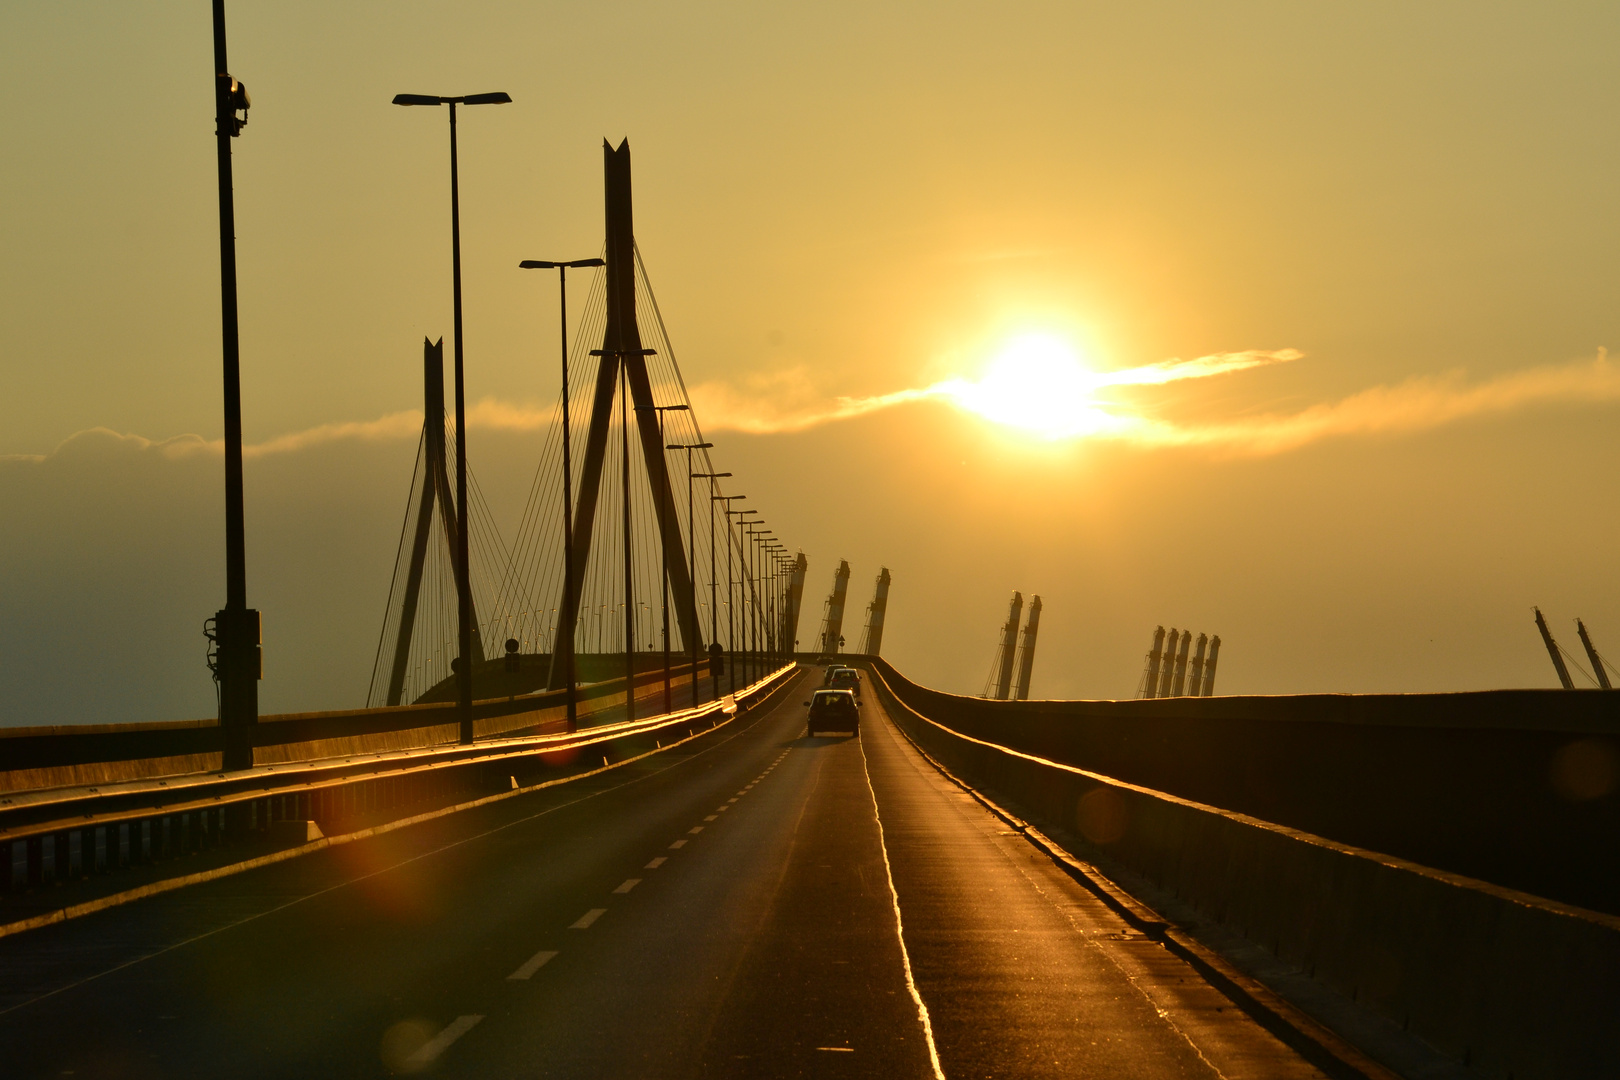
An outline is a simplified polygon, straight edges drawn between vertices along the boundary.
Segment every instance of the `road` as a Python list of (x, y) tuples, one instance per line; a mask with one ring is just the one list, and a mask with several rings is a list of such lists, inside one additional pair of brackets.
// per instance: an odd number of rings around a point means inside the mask
[(408, 1072), (471, 1077), (1307, 1077), (1320, 1075), (1157, 944), (1143, 937), (919, 757), (867, 694), (861, 737), (805, 738), (803, 700), (820, 677), (814, 668), (768, 706), (687, 744), (605, 773), (0, 941), (0, 1057), (6, 1077), (378, 1076)]

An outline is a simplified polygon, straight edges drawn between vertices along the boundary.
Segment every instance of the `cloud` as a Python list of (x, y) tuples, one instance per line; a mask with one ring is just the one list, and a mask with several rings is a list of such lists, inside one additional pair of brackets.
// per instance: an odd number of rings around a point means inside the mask
[(1472, 418), (1505, 414), (1541, 404), (1604, 404), (1620, 401), (1620, 370), (1602, 350), (1593, 360), (1535, 367), (1470, 385), (1461, 371), (1412, 379), (1393, 386), (1377, 386), (1334, 402), (1313, 406), (1295, 413), (1262, 415), (1227, 423), (1187, 426), (1145, 421), (1133, 440), (1162, 445), (1203, 445), (1256, 454), (1282, 453), (1324, 438), (1413, 433)]
[[(1301, 358), (1297, 350), (1230, 352), (1079, 376), (1041, 407), (1072, 421), (1060, 430), (1042, 430), (1047, 437), (1104, 439), (1147, 447), (1201, 447), (1228, 453), (1263, 455), (1286, 452), (1326, 438), (1404, 434), (1428, 430), (1471, 418), (1502, 415), (1538, 405), (1620, 403), (1620, 369), (1602, 349), (1593, 359), (1533, 367), (1471, 384), (1460, 370), (1379, 386), (1291, 413), (1265, 413), (1222, 422), (1184, 423), (1145, 415), (1131, 405), (1092, 396), (1111, 387), (1153, 387), (1180, 380), (1216, 377)], [(716, 380), (691, 387), (692, 405), (705, 430), (765, 434), (793, 433), (920, 401), (939, 401), (1001, 422), (1018, 423), (1007, 415), (1016, 409), (997, 399), (993, 373), (980, 380), (948, 379), (928, 386), (863, 397), (821, 396), (803, 368), (751, 376), (742, 387)], [(0, 468), (109, 455), (153, 455), (172, 461), (222, 453), (223, 441), (189, 433), (158, 441), (99, 427), (76, 433), (48, 454), (0, 455)], [(409, 409), (372, 420), (329, 423), (243, 446), (246, 459), (286, 454), (333, 442), (410, 440), (421, 431), (422, 412)], [(516, 432), (540, 430), (555, 422), (556, 410), (484, 398), (468, 410), (469, 429)]]
[(1206, 378), (1299, 359), (1303, 354), (1291, 349), (1272, 351), (1253, 350), (1217, 354), (1184, 361), (1179, 359), (1103, 373), (1081, 369), (1071, 355), (1042, 355), (1044, 341), (1033, 338), (1034, 354), (1010, 357), (977, 380), (955, 377), (925, 387), (905, 389), (875, 396), (825, 398), (817, 394), (802, 368), (750, 380), (743, 391), (722, 381), (699, 384), (690, 393), (706, 430), (733, 430), (756, 434), (796, 432), (918, 401), (940, 400), (1005, 423), (1034, 397), (1046, 411), (1081, 419), (1078, 425), (1047, 426), (1048, 434), (1059, 437), (1103, 434), (1105, 429), (1117, 435), (1133, 428), (1132, 418), (1100, 410), (1094, 395), (1105, 387), (1158, 385), (1187, 379)]
[[(1602, 351), (1593, 359), (1529, 368), (1471, 384), (1460, 370), (1369, 388), (1334, 402), (1320, 403), (1292, 413), (1267, 413), (1216, 423), (1182, 423), (1143, 415), (1132, 406), (1091, 396), (1091, 391), (1120, 386), (1151, 387), (1182, 379), (1214, 377), (1301, 358), (1296, 350), (1228, 352), (1186, 361), (1178, 360), (1086, 376), (1084, 398), (1066, 402), (1057, 411), (1077, 419), (1058, 436), (1113, 440), (1145, 447), (1203, 447), (1224, 452), (1261, 455), (1281, 453), (1327, 438), (1415, 433), (1472, 418), (1506, 414), (1532, 407), (1559, 404), (1605, 404), (1620, 401), (1620, 368)], [(921, 400), (942, 400), (1000, 421), (1003, 417), (984, 405), (985, 382), (953, 379), (920, 388), (861, 398), (840, 397), (807, 402), (803, 390), (791, 380), (767, 396), (742, 392), (726, 384), (707, 383), (692, 390), (707, 429), (767, 433), (792, 432)]]

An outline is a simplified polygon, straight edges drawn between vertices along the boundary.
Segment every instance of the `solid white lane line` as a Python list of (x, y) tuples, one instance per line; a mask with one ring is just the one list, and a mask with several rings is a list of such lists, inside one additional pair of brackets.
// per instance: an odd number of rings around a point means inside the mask
[(579, 930), (587, 929), (605, 913), (607, 909), (591, 909), (568, 928)]
[(453, 1043), (483, 1019), (483, 1015), (462, 1015), (447, 1026), (404, 1061), (406, 1067), (413, 1070), (425, 1067), (433, 1062)]
[(644, 868), (647, 869), (655, 869), (659, 867), (665, 862), (667, 861), (667, 857), (661, 857), (654, 857)]
[(558, 951), (546, 950), (538, 952), (513, 973), (506, 977), (510, 980), (528, 980), (536, 971), (558, 955)]
[(884, 859), (887, 880), (890, 890), (896, 923), (896, 932), (900, 948), (906, 985), (915, 1003), (936, 1080), (946, 1080), (937, 1051), (928, 1010), (915, 983), (904, 936), (903, 919), (887, 850), (885, 832), (863, 744), (861, 750), (863, 770), (867, 781), (875, 818), (879, 830), (880, 848)]
[(688, 830), (690, 834), (695, 834), (700, 833), (704, 830), (704, 826), (696, 826)]
[(685, 839), (678, 839), (669, 845), (669, 849), (678, 849), (684, 847), (687, 842)]
[(815, 1049), (819, 1051), (840, 1052), (854, 1052), (853, 1048), (849, 1047), (838, 1047), (828, 1046), (826, 1047), (818, 1047)]
[(613, 890), (614, 894), (627, 894), (643, 879), (636, 879), (632, 878), (626, 880), (619, 886)]

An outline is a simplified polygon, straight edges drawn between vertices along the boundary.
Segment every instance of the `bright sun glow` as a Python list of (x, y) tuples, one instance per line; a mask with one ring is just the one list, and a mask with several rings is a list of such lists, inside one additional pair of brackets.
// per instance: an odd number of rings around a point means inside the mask
[(1069, 344), (1053, 336), (1033, 334), (1012, 339), (996, 356), (978, 380), (955, 379), (936, 387), (961, 407), (993, 421), (1029, 431), (1051, 439), (1060, 439), (1115, 431), (1131, 421), (1109, 414), (1095, 398), (1096, 389), (1112, 380), (1087, 368)]

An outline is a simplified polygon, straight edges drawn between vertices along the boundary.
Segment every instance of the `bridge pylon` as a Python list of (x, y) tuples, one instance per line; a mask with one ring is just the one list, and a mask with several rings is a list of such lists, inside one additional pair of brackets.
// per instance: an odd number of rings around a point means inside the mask
[[(414, 525), (410, 559), (392, 657), (385, 705), (401, 705), (435, 509), (437, 505), (453, 573), (456, 568), (457, 551), (453, 538), (458, 535), (457, 511), (448, 475), (446, 452), (443, 339), (435, 342), (424, 337), (424, 376), (423, 479)], [(471, 613), (474, 658), (484, 657), (475, 607)]]
[[(557, 644), (553, 650), (547, 687), (560, 690), (566, 677), (562, 658), (571, 654), (594, 532), (609, 435), (616, 401), (634, 414), (637, 434), (656, 508), (653, 515), (663, 533), (660, 548), (679, 631), (691, 654), (702, 653), (703, 646), (677, 507), (672, 489), (636, 313), (636, 256), (633, 222), (630, 148), (626, 138), (617, 149), (604, 139), (604, 191), (606, 234), (606, 322), (594, 389), (572, 519), (574, 587), (568, 593), (557, 621)], [(634, 650), (634, 603), (626, 596), (626, 652)], [(630, 401), (620, 401), (621, 382)]]

